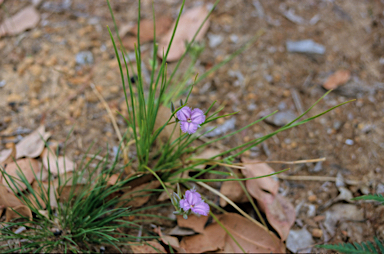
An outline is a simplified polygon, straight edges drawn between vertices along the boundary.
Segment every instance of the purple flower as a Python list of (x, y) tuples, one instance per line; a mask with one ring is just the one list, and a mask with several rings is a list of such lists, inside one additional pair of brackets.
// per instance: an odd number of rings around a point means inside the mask
[(210, 210), (209, 205), (205, 203), (202, 199), (200, 194), (196, 192), (197, 191), (193, 189), (191, 190), (186, 191), (184, 199), (181, 199), (179, 204), (182, 209), (186, 212), (190, 209), (191, 209), (193, 213), (202, 215), (207, 216)]
[(205, 116), (203, 111), (197, 108), (196, 108), (192, 110), (188, 107), (186, 106), (182, 108), (177, 112), (177, 117), (180, 121), (180, 125), (181, 129), (184, 133), (192, 134), (196, 132), (197, 128), (205, 121)]

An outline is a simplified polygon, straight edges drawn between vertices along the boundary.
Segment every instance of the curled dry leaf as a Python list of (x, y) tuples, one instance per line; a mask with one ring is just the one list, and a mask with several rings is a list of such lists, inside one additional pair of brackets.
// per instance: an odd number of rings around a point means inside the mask
[(11, 188), (16, 189), (10, 178), (11, 176), (20, 191), (23, 191), (27, 189), (27, 187), (22, 181), (22, 176), (24, 175), (26, 180), (31, 184), (35, 178), (35, 176), (39, 175), (41, 167), (41, 163), (37, 160), (28, 158), (24, 158), (11, 163), (7, 164), (5, 171), (9, 176), (4, 175), (5, 178), (2, 179), (2, 184), (11, 190)]
[(177, 223), (179, 227), (188, 228), (192, 229), (196, 232), (199, 233), (203, 233), (204, 231), (204, 227), (208, 219), (208, 216), (201, 216), (199, 217), (193, 214), (192, 213), (189, 217), (188, 215), (188, 219), (184, 219), (182, 215), (177, 216)]
[(170, 246), (179, 253), (186, 253), (186, 251), (182, 248), (180, 247), (180, 243), (177, 237), (166, 235), (164, 235), (161, 231), (160, 227), (157, 227), (155, 230), (159, 235), (163, 243)]
[(323, 85), (324, 88), (328, 90), (332, 89), (336, 89), (337, 87), (346, 83), (350, 78), (350, 71), (346, 70), (339, 70), (329, 77)]
[(30, 209), (25, 205), (20, 205), (12, 208), (8, 207), (6, 211), (6, 222), (10, 222), (11, 220), (23, 217), (25, 217), (29, 218), (30, 221), (32, 221), (32, 213)]
[[(282, 240), (286, 240), (289, 234), (289, 231), (295, 220), (296, 216), (295, 211), (291, 203), (285, 198), (277, 193), (279, 185), (278, 182), (271, 177), (264, 177), (264, 178), (248, 180), (246, 182), (246, 187), (251, 196), (257, 200), (261, 210), (265, 213), (269, 223), (279, 234)], [(241, 170), (247, 178), (261, 176), (274, 173), (274, 170), (264, 163), (257, 164), (245, 164), (245, 169)], [(242, 158), (243, 163), (256, 163), (256, 160), (249, 160)]]
[[(259, 199), (263, 197), (265, 192), (271, 193), (272, 195), (276, 195), (278, 191), (279, 185), (278, 181), (271, 177), (264, 177), (264, 178), (248, 180), (246, 182), (246, 187), (249, 192), (254, 198)], [(257, 164), (245, 164), (245, 169), (242, 170), (243, 175), (247, 178), (263, 176), (269, 174), (274, 173), (274, 170), (265, 163), (259, 163)], [(256, 163), (260, 161), (255, 160), (251, 160), (244, 158), (242, 158), (243, 163)]]
[(183, 237), (183, 238), (180, 244), (181, 248), (185, 249), (187, 253), (200, 253), (219, 250), (223, 248), (225, 243), (226, 232), (222, 229), (220, 225), (215, 223), (206, 227), (203, 233), (196, 235)]
[(70, 159), (63, 156), (56, 156), (54, 152), (55, 151), (56, 151), (55, 145), (53, 146), (48, 147), (50, 148), (45, 148), (42, 154), (42, 158), (43, 164), (46, 169), (51, 171), (52, 174), (56, 176), (60, 174), (64, 174), (66, 172), (70, 172), (75, 170), (76, 164), (71, 160)]
[(4, 166), (4, 165), (13, 161), (16, 156), (16, 150), (14, 144), (12, 144), (13, 146), (11, 148), (0, 151), (0, 166)]
[[(181, 15), (175, 35), (166, 61), (170, 62), (178, 60), (184, 53), (186, 49), (185, 44), (186, 42), (190, 42), (204, 20), (208, 13), (207, 9), (203, 5), (186, 11)], [(174, 22), (170, 29), (159, 42), (158, 53), (158, 57), (162, 58), (166, 53), (169, 43), (172, 37), (173, 32), (176, 22)], [(194, 41), (199, 41), (203, 38), (207, 31), (209, 27), (209, 20), (207, 20), (196, 37)]]
[[(294, 208), (290, 201), (285, 198), (279, 194), (271, 198), (267, 198), (262, 202), (268, 221), (278, 233), (283, 241), (287, 239), (289, 232), (295, 221), (296, 217), (296, 213)], [(266, 194), (269, 195), (271, 194)]]
[(28, 29), (34, 28), (38, 23), (40, 19), (40, 16), (35, 7), (31, 5), (26, 7), (14, 15), (10, 17), (5, 19), (3, 23), (0, 26), (0, 37), (4, 36), (5, 35), (15, 35), (20, 33)]
[(155, 180), (156, 181), (151, 181), (150, 183), (146, 183), (138, 186), (127, 192), (120, 197), (121, 201), (117, 204), (118, 207), (125, 206), (125, 207), (129, 206), (136, 207), (140, 207), (146, 203), (149, 199), (150, 197), (151, 191), (147, 191), (145, 190), (155, 189), (159, 187), (161, 185), (159, 181)]
[(13, 193), (12, 191), (11, 191), (7, 188), (1, 183), (3, 179), (2, 180), (2, 175), (0, 175), (0, 207), (15, 207), (23, 204)]
[(128, 242), (130, 245), (131, 250), (132, 248), (133, 253), (166, 253), (165, 249), (164, 248), (161, 244), (156, 241), (146, 241), (143, 243), (139, 244), (136, 242)]
[[(228, 213), (218, 218), (221, 222), (232, 235), (245, 251), (247, 253), (274, 253), (276, 252), (281, 253), (285, 253), (285, 247), (282, 241), (276, 237), (273, 233), (269, 232), (263, 227), (253, 223), (244, 217), (238, 214), (232, 213)], [(229, 235), (226, 235), (225, 240), (228, 244), (233, 252), (238, 253), (242, 253), (242, 251), (232, 239)]]
[(16, 159), (18, 159), (22, 157), (27, 157), (34, 158), (39, 156), (43, 150), (45, 145), (45, 143), (50, 136), (51, 135), (49, 132), (45, 132), (45, 126), (41, 126), (33, 132), (22, 139), (16, 146)]
[[(234, 202), (239, 203), (243, 203), (248, 201), (248, 199), (243, 190), (241, 187), (240, 183), (237, 181), (226, 181), (221, 185), (220, 192), (221, 193)], [(220, 206), (224, 208), (227, 204), (227, 202), (222, 198), (220, 198)], [(228, 177), (228, 179), (234, 179), (234, 177)]]

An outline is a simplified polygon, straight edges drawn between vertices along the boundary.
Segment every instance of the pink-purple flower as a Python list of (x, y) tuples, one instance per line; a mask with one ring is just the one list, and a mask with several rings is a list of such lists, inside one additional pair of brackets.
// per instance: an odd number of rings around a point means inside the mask
[(180, 206), (186, 213), (190, 208), (193, 213), (206, 216), (208, 215), (210, 209), (208, 204), (207, 204), (202, 200), (201, 196), (195, 189), (191, 189), (186, 191), (184, 198), (180, 200)]
[(193, 110), (190, 108), (186, 106), (182, 108), (177, 112), (177, 117), (180, 121), (180, 125), (181, 129), (184, 133), (192, 134), (196, 132), (196, 131), (205, 120), (205, 116), (203, 111), (197, 108), (193, 109)]

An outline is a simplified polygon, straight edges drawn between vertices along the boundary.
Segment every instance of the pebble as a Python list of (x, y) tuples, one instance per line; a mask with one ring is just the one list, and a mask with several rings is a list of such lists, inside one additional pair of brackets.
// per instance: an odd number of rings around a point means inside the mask
[(316, 222), (324, 221), (325, 220), (325, 216), (323, 215), (319, 215), (317, 216), (316, 216), (312, 219)]
[(350, 139), (347, 139), (345, 142), (345, 144), (349, 145), (353, 145), (354, 143), (354, 141)]
[(206, 35), (208, 36), (209, 42), (209, 46), (210, 48), (214, 48), (221, 44), (223, 40), (223, 36), (219, 35), (211, 34)]
[(32, 65), (29, 69), (31, 73), (35, 76), (40, 76), (42, 74), (42, 70), (43, 70), (41, 65), (34, 64), (36, 65)]
[(238, 38), (240, 38), (235, 34), (231, 34), (230, 37), (231, 42), (236, 43), (238, 42)]
[(276, 126), (279, 127), (283, 126), (289, 123), (295, 119), (296, 119), (297, 115), (292, 111), (290, 110), (286, 110), (288, 111), (281, 111), (264, 120), (268, 123)]
[(320, 229), (316, 228), (312, 230), (312, 236), (314, 237), (321, 238), (323, 234), (323, 231)]
[(308, 201), (313, 203), (314, 202), (318, 201), (317, 200), (317, 196), (315, 195), (311, 195), (308, 197)]
[(19, 94), (14, 94), (16, 93), (12, 94), (11, 94), (7, 96), (7, 102), (9, 103), (13, 103), (11, 102), (15, 103), (20, 102), (22, 100), (22, 96)]
[(320, 54), (324, 54), (325, 52), (325, 47), (322, 45), (317, 43), (312, 40), (308, 39), (309, 40), (293, 41), (288, 40), (286, 43), (286, 47), (288, 52), (307, 53)]
[(93, 64), (94, 61), (92, 52), (88, 51), (82, 51), (77, 54), (76, 55), (76, 63), (82, 65), (89, 64)]

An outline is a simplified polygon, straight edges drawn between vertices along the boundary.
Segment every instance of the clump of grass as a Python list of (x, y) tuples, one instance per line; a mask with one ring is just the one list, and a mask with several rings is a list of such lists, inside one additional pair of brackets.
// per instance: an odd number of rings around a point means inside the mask
[[(7, 244), (0, 244), (1, 253), (24, 252), (42, 252), (46, 253), (55, 252), (94, 252), (93, 246), (100, 246), (111, 245), (118, 249), (118, 245), (131, 241), (136, 241), (140, 239), (151, 239), (151, 236), (139, 237), (130, 234), (139, 232), (141, 221), (135, 220), (131, 222), (124, 218), (140, 215), (144, 216), (147, 214), (141, 214), (145, 209), (134, 210), (117, 204), (131, 200), (120, 200), (116, 194), (123, 190), (125, 185), (138, 177), (134, 176), (126, 179), (121, 179), (112, 185), (108, 183), (112, 174), (117, 171), (123, 172), (117, 166), (118, 157), (109, 165), (108, 154), (103, 161), (99, 161), (92, 170), (90, 164), (95, 161), (95, 157), (91, 158), (84, 166), (80, 166), (75, 173), (59, 175), (56, 181), (48, 181), (48, 186), (44, 186), (42, 182), (36, 181), (40, 185), (35, 191), (24, 176), (23, 171), (19, 171), (21, 182), (27, 186), (30, 196), (19, 190), (19, 181), (10, 177), (8, 182), (13, 192), (32, 212), (34, 217), (31, 221), (21, 214), (19, 219), (5, 223), (0, 228), (0, 241)], [(20, 233), (14, 231), (23, 226), (27, 229)], [(2, 168), (1, 172), (4, 177), (9, 175)], [(52, 208), (52, 204), (57, 204), (57, 208)], [(50, 172), (48, 179), (52, 179)]]

